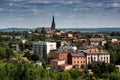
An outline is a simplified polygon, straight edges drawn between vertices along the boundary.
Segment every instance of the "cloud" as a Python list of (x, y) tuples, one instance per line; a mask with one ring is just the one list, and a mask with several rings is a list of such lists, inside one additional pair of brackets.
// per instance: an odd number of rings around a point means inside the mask
[(29, 0), (28, 3), (37, 3), (48, 4), (52, 2), (49, 0)]
[(4, 9), (2, 8), (0, 8), (0, 11), (4, 11)]
[(70, 18), (72, 18), (76, 16), (77, 15), (72, 14), (67, 16)]
[(31, 9), (27, 11), (29, 11), (33, 13), (33, 14), (37, 14), (45, 12), (45, 10), (41, 10), (34, 8)]
[(24, 0), (5, 0), (3, 1), (15, 2), (20, 2)]
[(101, 7), (105, 4), (104, 3), (96, 2), (87, 2), (89, 3), (84, 3), (89, 7)]
[(87, 11), (91, 9), (89, 8), (85, 8), (79, 7), (81, 8), (75, 8), (72, 10), (77, 11)]
[(14, 3), (8, 3), (9, 6), (14, 6)]
[(73, 5), (81, 3), (81, 0), (54, 0), (53, 2), (58, 4), (65, 5)]
[(113, 3), (109, 6), (114, 7), (120, 7), (120, 3)]
[(8, 21), (16, 22), (17, 21), (23, 21), (25, 19), (23, 18), (12, 18)]
[(54, 13), (55, 16), (61, 16), (61, 14), (59, 13)]

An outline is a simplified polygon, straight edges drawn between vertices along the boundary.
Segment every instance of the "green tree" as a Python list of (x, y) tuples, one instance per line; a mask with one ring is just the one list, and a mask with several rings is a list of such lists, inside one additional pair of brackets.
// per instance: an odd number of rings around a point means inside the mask
[(71, 69), (69, 72), (72, 78), (72, 79), (76, 80), (80, 78), (82, 75), (82, 74), (79, 70), (75, 69)]
[(120, 80), (120, 72), (113, 72), (112, 74), (111, 72), (110, 79), (111, 80)]
[(6, 48), (5, 55), (6, 53), (6, 59), (9, 60), (14, 54), (13, 50), (9, 49), (11, 48)]
[(25, 52), (24, 57), (27, 57), (30, 61), (31, 59), (32, 54), (28, 51), (29, 52)]
[(31, 60), (36, 61), (38, 61), (40, 58), (38, 54), (32, 54), (31, 59)]
[(5, 52), (5, 48), (1, 47), (0, 48), (0, 59), (4, 59), (6, 56)]
[(59, 75), (57, 80), (70, 80), (71, 79), (71, 75), (67, 72), (61, 72)]

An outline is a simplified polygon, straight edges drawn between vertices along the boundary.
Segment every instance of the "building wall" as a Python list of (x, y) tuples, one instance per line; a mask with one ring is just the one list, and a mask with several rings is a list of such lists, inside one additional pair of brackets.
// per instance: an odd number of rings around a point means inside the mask
[(65, 66), (61, 65), (58, 67), (62, 70), (66, 71), (72, 69), (72, 65), (67, 65)]
[(56, 43), (54, 42), (36, 42), (34, 43), (33, 44), (33, 53), (36, 53), (42, 56), (42, 58), (44, 54), (47, 54), (51, 51), (49, 50), (56, 49)]
[(59, 65), (65, 64), (65, 60), (53, 60), (51, 61), (50, 62), (50, 66), (52, 70), (58, 70), (59, 69)]
[(66, 64), (68, 60), (67, 58), (68, 54), (69, 53), (64, 52), (63, 53), (59, 53), (58, 55), (58, 59), (65, 60)]
[(106, 63), (110, 63), (110, 55), (108, 54), (87, 54), (87, 65), (95, 61), (105, 62)]
[(56, 49), (56, 43), (54, 42), (46, 42), (47, 50), (47, 55), (50, 51), (51, 50)]
[(106, 43), (106, 41), (102, 41), (101, 44), (103, 47)]
[(115, 42), (119, 40), (116, 39), (111, 39), (111, 42)]
[(58, 56), (58, 53), (54, 51), (50, 51), (49, 56), (51, 58), (56, 59), (60, 58)]
[(93, 46), (99, 46), (100, 44), (100, 42), (91, 42), (89, 43)]
[(19, 50), (19, 45), (17, 44), (10, 44), (10, 46), (9, 47), (13, 50)]
[(68, 37), (71, 38), (73, 37), (73, 34), (69, 33), (68, 32)]
[(84, 57), (72, 57), (72, 64), (73, 66), (78, 65), (79, 70), (80, 69), (82, 64), (84, 64), (86, 67), (86, 58)]

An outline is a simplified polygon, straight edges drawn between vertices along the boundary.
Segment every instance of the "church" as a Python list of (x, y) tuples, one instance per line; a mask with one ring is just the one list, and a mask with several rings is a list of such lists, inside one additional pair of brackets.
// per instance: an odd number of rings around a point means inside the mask
[(54, 17), (53, 15), (51, 27), (39, 27), (35, 30), (35, 34), (36, 33), (42, 34), (45, 33), (49, 34), (54, 32), (56, 30), (55, 27), (56, 27)]

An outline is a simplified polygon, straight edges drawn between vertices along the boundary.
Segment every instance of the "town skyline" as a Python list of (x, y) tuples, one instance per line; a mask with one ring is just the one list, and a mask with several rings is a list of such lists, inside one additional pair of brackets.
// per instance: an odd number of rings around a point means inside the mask
[(51, 26), (52, 18), (54, 15), (55, 17), (56, 28), (116, 28), (114, 27), (120, 28), (120, 22), (119, 24), (120, 18), (120, 0), (105, 0), (107, 1), (101, 0), (62, 0), (28, 0), (30, 1), (24, 0), (1, 0), (0, 7), (0, 28), (12, 28), (10, 27), (19, 28), (28, 28), (45, 27), (49, 27)]

